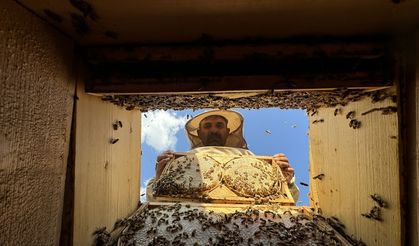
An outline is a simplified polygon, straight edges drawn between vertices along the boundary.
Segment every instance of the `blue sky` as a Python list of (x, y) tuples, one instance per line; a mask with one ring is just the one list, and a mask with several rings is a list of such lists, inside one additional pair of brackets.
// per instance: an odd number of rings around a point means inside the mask
[[(308, 195), (309, 188), (298, 183), (303, 182), (309, 184), (309, 178), (308, 171), (309, 167), (308, 152), (308, 119), (305, 110), (294, 109), (288, 110), (273, 108), (265, 108), (263, 109), (232, 109), (241, 113), (244, 118), (244, 136), (248, 144), (249, 148), (254, 154), (266, 156), (278, 153), (284, 153), (288, 158), (291, 165), (295, 170), (296, 182), (300, 189), (300, 197), (298, 205), (309, 205)], [(182, 152), (189, 150), (190, 146), (185, 134), (184, 125), (188, 118), (207, 110), (200, 110), (164, 111), (161, 110), (157, 111), (147, 112), (142, 114), (142, 153), (141, 182), (142, 192), (144, 192), (145, 182), (154, 176), (154, 167), (157, 155), (164, 150), (169, 149)]]

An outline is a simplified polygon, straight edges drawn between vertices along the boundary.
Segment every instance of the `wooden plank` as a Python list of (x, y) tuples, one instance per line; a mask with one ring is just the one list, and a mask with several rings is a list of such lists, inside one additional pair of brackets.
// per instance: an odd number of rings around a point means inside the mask
[(254, 92), (278, 90), (350, 88), (374, 88), (392, 85), (394, 78), (394, 60), (391, 53), (387, 47), (388, 40), (379, 40), (371, 41), (367, 39), (363, 42), (345, 41), (337, 42), (311, 42), (294, 44), (288, 43), (208, 45), (194, 46), (187, 45), (159, 46), (131, 46), (91, 47), (87, 48), (87, 55), (90, 77), (86, 86), (86, 91), (90, 93), (107, 94), (156, 94), (236, 92)]
[[(74, 211), (74, 245), (91, 245), (93, 231), (99, 227), (105, 226), (109, 229), (113, 228), (113, 223), (119, 218), (125, 217), (136, 209), (140, 193), (139, 179), (140, 175), (140, 114), (138, 110), (130, 111), (102, 101), (97, 97), (85, 94), (83, 84), (79, 82), (77, 92), (78, 99), (76, 107), (76, 134), (75, 165), (75, 188)], [(122, 127), (114, 130), (112, 124), (118, 121), (122, 121)]]
[[(419, 155), (419, 69), (419, 28), (416, 32), (415, 37), (410, 36), (406, 38), (400, 43), (403, 48), (402, 58), (404, 58), (403, 68), (405, 72), (401, 82), (402, 86), (401, 91), (403, 100), (401, 100), (403, 117), (401, 122), (402, 126), (401, 130), (402, 132), (404, 141), (402, 145), (404, 149), (403, 154), (403, 171), (404, 199), (406, 200), (405, 213), (405, 245), (419, 245)], [(416, 53), (412, 52), (416, 49)]]
[(365, 36), (364, 41), (347, 39), (334, 40), (331, 38), (320, 40), (315, 40), (308, 38), (306, 40), (298, 42), (276, 40), (276, 41), (254, 42), (218, 43), (214, 42), (208, 45), (198, 44), (181, 44), (144, 46), (134, 45), (104, 46), (93, 46), (87, 47), (86, 52), (87, 61), (92, 64), (122, 62), (131, 63), (137, 61), (181, 61), (202, 60), (210, 58), (213, 60), (238, 60), (248, 58), (257, 54), (274, 55), (277, 57), (292, 57), (297, 54), (301, 56), (310, 57), (317, 57), (320, 55), (328, 57), (365, 58), (372, 58), (381, 56), (385, 54), (385, 49), (388, 41), (383, 38), (378, 38), (372, 39)]
[(414, 207), (415, 213), (411, 216), (415, 216), (414, 224), (412, 226), (412, 231), (411, 236), (415, 237), (415, 241), (411, 242), (414, 243), (419, 244), (419, 29), (416, 30), (416, 40), (415, 38), (416, 46), (416, 74), (415, 85), (412, 89), (415, 93), (415, 101), (411, 103), (415, 105), (413, 109), (415, 113), (416, 119), (415, 121), (411, 120), (411, 124), (414, 125), (412, 133), (412, 140), (411, 145), (415, 146), (411, 154), (411, 160), (410, 164), (414, 170), (411, 171), (415, 172), (413, 181), (417, 181), (414, 185), (415, 188), (413, 189), (414, 195), (412, 193), (412, 199), (411, 203)]
[(73, 66), (74, 56), (73, 52), (74, 48), (73, 42), (27, 11), (13, 1), (0, 1), (0, 101), (0, 242), (1, 246), (28, 245), (59, 245), (67, 160), (70, 139), (75, 81)]
[(109, 77), (101, 79), (97, 78), (92, 78), (86, 88), (86, 92), (91, 94), (102, 95), (124, 94), (147, 95), (199, 94), (218, 93), (246, 93), (283, 91), (322, 90), (332, 90), (337, 88), (360, 89), (372, 89), (390, 86), (393, 82), (392, 79), (383, 76), (371, 77), (369, 73), (358, 73), (354, 72), (340, 74), (320, 76), (303, 77), (298, 75), (293, 76), (271, 75), (228, 76), (211, 76), (189, 77), (140, 78), (127, 78)]
[[(373, 108), (387, 107), (396, 105), (389, 99), (371, 104), (371, 99), (367, 98), (360, 101), (350, 103), (335, 114), (335, 108), (321, 108), (317, 114), (309, 117), (310, 123), (309, 129), (310, 139), (310, 177), (320, 174), (325, 174), (322, 179), (316, 179), (311, 182), (310, 191), (313, 206), (321, 210), (325, 216), (336, 216), (345, 224), (349, 235), (352, 234), (363, 241), (368, 245), (401, 245), (401, 210), (399, 168), (399, 149), (398, 114), (394, 113), (383, 115), (381, 111), (376, 111), (363, 115), (361, 114)], [(360, 215), (364, 213), (368, 213), (376, 204), (369, 196), (373, 194), (378, 194), (388, 203), (388, 207), (381, 209), (382, 221), (371, 220)], [(361, 127), (357, 129), (349, 127), (350, 120), (346, 116), (351, 111), (355, 112), (354, 118), (361, 122)], [(323, 122), (313, 123), (314, 120), (323, 119)]]

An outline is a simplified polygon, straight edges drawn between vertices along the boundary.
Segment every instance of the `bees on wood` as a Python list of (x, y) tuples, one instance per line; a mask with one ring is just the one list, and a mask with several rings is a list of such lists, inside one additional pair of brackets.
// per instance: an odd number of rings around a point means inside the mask
[(319, 120), (315, 120), (311, 123), (313, 124), (322, 123), (324, 122), (324, 119), (320, 119)]
[(382, 199), (378, 194), (374, 194), (369, 196), (380, 206), (378, 207), (385, 208), (387, 207), (387, 203), (384, 201)]
[(355, 115), (355, 111), (351, 111), (346, 114), (346, 119), (353, 119)]
[(320, 174), (319, 174), (313, 177), (313, 179), (317, 179), (322, 180), (325, 175), (322, 173)]
[(113, 137), (111, 140), (110, 138), (110, 143), (113, 144), (117, 143), (119, 140), (119, 138), (114, 139)]
[(375, 206), (368, 212), (370, 213), (363, 213), (360, 215), (369, 219), (377, 220), (378, 221), (382, 221), (381, 216), (381, 211), (380, 207), (376, 206)]
[(349, 126), (354, 129), (357, 129), (361, 127), (361, 122), (355, 119), (353, 119), (349, 122)]

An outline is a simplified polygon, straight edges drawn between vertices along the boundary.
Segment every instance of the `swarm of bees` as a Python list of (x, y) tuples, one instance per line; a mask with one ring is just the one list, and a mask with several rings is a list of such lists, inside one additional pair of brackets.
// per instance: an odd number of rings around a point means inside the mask
[(205, 198), (205, 195), (217, 187), (221, 184), (222, 172), (220, 165), (218, 162), (204, 155), (195, 154), (197, 155), (188, 155), (180, 157), (169, 163), (163, 172), (161, 177), (155, 184), (153, 188), (154, 194), (158, 196), (161, 195), (177, 197), (178, 196), (193, 198)]
[(281, 91), (245, 97), (235, 98), (229, 98), (220, 96), (194, 95), (126, 95), (104, 96), (102, 100), (111, 102), (116, 105), (124, 107), (128, 110), (139, 109), (143, 112), (158, 109), (171, 109), (180, 110), (194, 108), (218, 108), (222, 109), (235, 108), (250, 108), (277, 107), (285, 109), (292, 108), (298, 108), (307, 109), (308, 114), (312, 116), (316, 114), (318, 108), (325, 107), (330, 107), (345, 106), (350, 102), (357, 101), (365, 97), (370, 97), (373, 102), (378, 102), (390, 97), (393, 101), (397, 100), (394, 95), (390, 94), (384, 90), (380, 90), (372, 92), (367, 92), (360, 90), (337, 89), (333, 91)]
[[(319, 215), (312, 217), (293, 211), (278, 212), (267, 209), (261, 210), (254, 208), (249, 208), (229, 214), (214, 212), (201, 207), (182, 206), (181, 203), (167, 206), (162, 206), (147, 210), (147, 209), (131, 218), (119, 239), (120, 245), (240, 245), (343, 245), (342, 239), (348, 237), (336, 232), (327, 219)], [(352, 238), (349, 242), (355, 245), (363, 245)], [(337, 223), (334, 219), (332, 223)]]

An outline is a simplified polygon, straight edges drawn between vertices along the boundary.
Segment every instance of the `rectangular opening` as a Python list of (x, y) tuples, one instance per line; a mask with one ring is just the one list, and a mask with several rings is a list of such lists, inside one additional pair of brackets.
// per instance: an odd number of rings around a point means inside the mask
[[(241, 114), (244, 118), (243, 131), (247, 144), (249, 150), (256, 156), (272, 156), (276, 154), (283, 153), (288, 158), (290, 166), (294, 169), (295, 177), (295, 184), (299, 189), (299, 198), (296, 202), (297, 205), (309, 206), (309, 200), (308, 196), (310, 179), (309, 180), (308, 129), (308, 119), (306, 111), (301, 109), (289, 109), (287, 110), (275, 108), (249, 109), (237, 109), (231, 109)], [(188, 109), (179, 111), (167, 110), (157, 110), (142, 113), (142, 128), (141, 187), (141, 200), (146, 202), (146, 188), (147, 184), (155, 175), (155, 165), (157, 156), (164, 151), (169, 150), (176, 152), (185, 152), (189, 151), (191, 147), (184, 127), (186, 122), (192, 117), (208, 110), (195, 110)]]

